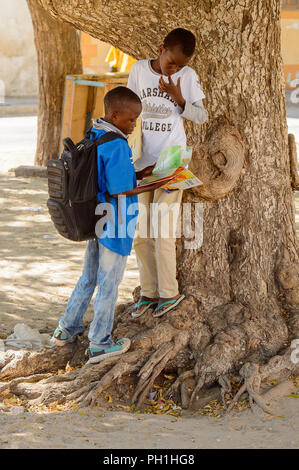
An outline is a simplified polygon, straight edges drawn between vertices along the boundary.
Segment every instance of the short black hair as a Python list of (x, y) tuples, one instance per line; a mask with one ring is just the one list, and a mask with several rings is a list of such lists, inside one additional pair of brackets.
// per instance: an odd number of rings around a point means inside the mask
[(110, 110), (117, 111), (123, 109), (128, 102), (132, 103), (141, 104), (141, 101), (137, 94), (130, 89), (124, 86), (119, 86), (106, 93), (104, 100), (105, 113), (107, 114)]
[(163, 44), (165, 48), (171, 48), (175, 46), (180, 46), (182, 53), (187, 57), (191, 57), (194, 52), (196, 44), (196, 39), (194, 35), (191, 31), (181, 28), (176, 28), (169, 33), (165, 38)]

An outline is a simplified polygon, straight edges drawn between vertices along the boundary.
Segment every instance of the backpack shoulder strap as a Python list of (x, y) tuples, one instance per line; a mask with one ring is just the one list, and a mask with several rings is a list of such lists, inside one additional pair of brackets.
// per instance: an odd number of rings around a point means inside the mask
[(119, 134), (119, 133), (111, 131), (109, 132), (107, 132), (97, 139), (95, 142), (96, 145), (100, 145), (114, 140), (118, 138), (125, 140), (127, 139)]
[(79, 155), (78, 149), (77, 148), (73, 141), (69, 138), (68, 137), (64, 139), (63, 140), (64, 147), (67, 151), (68, 150), (78, 157)]

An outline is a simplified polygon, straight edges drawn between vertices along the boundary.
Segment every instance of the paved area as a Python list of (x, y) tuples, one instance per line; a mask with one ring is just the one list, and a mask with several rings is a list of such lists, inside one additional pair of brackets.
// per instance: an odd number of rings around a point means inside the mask
[(36, 115), (38, 107), (38, 97), (8, 97), (3, 100), (5, 101), (0, 103), (0, 117), (5, 116), (17, 116)]

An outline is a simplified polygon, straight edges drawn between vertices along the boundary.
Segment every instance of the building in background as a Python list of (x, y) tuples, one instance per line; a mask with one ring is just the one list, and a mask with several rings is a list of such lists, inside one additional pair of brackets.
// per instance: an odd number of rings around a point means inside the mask
[(5, 97), (17, 96), (21, 97), (26, 96), (36, 96), (38, 92), (37, 65), (37, 60), (34, 42), (32, 25), (29, 11), (26, 0), (10, 0), (0, 2), (0, 94), (4, 93)]
[(99, 40), (81, 31), (81, 50), (82, 54), (83, 74), (101, 74), (109, 72), (109, 64), (105, 60), (110, 49), (110, 45)]
[(281, 30), (282, 50), (282, 54), (284, 65), (284, 70), (287, 96), (287, 100), (294, 104), (299, 104), (299, 0), (283, 0), (282, 4), (281, 19)]
[(83, 32), (81, 34), (81, 45), (83, 68), (84, 74), (100, 74), (108, 72), (128, 72), (133, 64), (136, 60), (114, 47), (108, 44), (94, 38)]

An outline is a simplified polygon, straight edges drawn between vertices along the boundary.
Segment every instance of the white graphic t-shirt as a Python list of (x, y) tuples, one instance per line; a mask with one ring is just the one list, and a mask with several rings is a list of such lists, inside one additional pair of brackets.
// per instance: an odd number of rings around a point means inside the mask
[[(183, 119), (181, 116), (182, 110), (166, 92), (160, 91), (158, 86), (160, 75), (151, 68), (151, 59), (137, 61), (132, 67), (130, 72), (127, 86), (139, 96), (142, 102), (142, 153), (141, 157), (135, 164), (135, 169), (140, 170), (156, 162), (162, 149), (172, 145), (186, 145), (186, 137), (183, 124)], [(172, 80), (176, 85), (179, 76), (182, 94), (186, 102), (192, 103), (205, 98), (197, 74), (192, 68), (186, 66), (171, 76)], [(168, 78), (163, 75), (163, 79), (168, 83)]]

